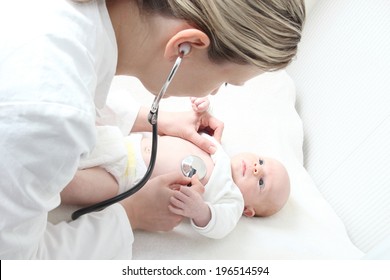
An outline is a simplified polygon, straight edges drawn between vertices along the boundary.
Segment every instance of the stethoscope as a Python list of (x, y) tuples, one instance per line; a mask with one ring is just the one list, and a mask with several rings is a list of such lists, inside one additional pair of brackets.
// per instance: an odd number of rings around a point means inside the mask
[[(100, 202), (80, 209), (74, 212), (71, 217), (73, 221), (85, 214), (92, 212), (99, 211), (132, 195), (142, 188), (150, 178), (152, 174), (155, 165), (157, 153), (157, 141), (158, 135), (157, 124), (159, 103), (166, 91), (177, 71), (181, 63), (184, 56), (188, 54), (191, 48), (190, 44), (184, 43), (179, 46), (179, 55), (174, 64), (166, 80), (159, 93), (155, 98), (153, 102), (147, 119), (152, 126), (152, 145), (150, 162), (146, 172), (142, 179), (134, 186), (129, 190), (109, 199)], [(181, 166), (183, 174), (188, 177), (192, 177), (196, 172), (200, 180), (206, 175), (206, 168), (204, 162), (199, 157), (193, 156), (189, 156), (183, 160)]]

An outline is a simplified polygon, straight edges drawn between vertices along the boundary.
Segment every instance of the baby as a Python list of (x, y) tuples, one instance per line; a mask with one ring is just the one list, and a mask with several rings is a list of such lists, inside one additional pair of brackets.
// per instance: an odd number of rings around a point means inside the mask
[[(159, 136), (157, 158), (155, 168), (152, 174), (152, 178), (173, 171), (182, 172), (181, 167), (182, 160), (191, 154), (202, 159), (206, 167), (206, 174), (199, 182), (196, 174), (192, 182), (192, 187), (182, 186), (176, 191), (171, 199), (170, 211), (177, 214), (190, 218), (193, 228), (201, 234), (211, 238), (221, 238), (227, 235), (233, 229), (242, 215), (249, 217), (258, 216), (269, 216), (279, 211), (285, 204), (289, 196), (290, 190), (289, 176), (284, 166), (274, 158), (262, 157), (252, 153), (240, 153), (230, 158), (212, 137), (204, 135), (214, 141), (217, 149), (213, 155), (208, 154), (189, 141), (180, 138), (168, 136)], [(114, 127), (97, 127), (98, 143), (90, 157), (82, 161), (80, 168), (75, 177), (62, 192), (61, 197), (64, 203), (88, 205), (107, 199), (132, 187), (146, 173), (146, 167), (149, 163), (151, 150), (151, 142), (150, 133), (138, 133), (123, 137), (119, 130)]]

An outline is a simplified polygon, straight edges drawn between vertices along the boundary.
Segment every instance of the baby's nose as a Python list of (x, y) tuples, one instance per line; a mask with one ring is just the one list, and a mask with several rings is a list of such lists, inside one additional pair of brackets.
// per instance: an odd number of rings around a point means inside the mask
[(263, 171), (262, 166), (258, 163), (254, 163), (253, 168), (253, 174), (257, 176), (258, 175), (262, 175)]

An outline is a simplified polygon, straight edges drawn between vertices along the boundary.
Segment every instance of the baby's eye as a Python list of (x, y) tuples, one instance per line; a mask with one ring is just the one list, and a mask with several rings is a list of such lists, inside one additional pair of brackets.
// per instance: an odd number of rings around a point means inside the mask
[(259, 180), (259, 185), (260, 189), (263, 189), (264, 187), (264, 182), (262, 178)]
[(264, 161), (261, 159), (259, 159), (259, 164), (262, 165), (264, 164)]

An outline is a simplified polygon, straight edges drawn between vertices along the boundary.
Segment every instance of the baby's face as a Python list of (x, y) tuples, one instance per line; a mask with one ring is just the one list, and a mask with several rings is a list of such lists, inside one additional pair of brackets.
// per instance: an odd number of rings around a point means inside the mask
[(232, 176), (235, 183), (239, 187), (244, 198), (245, 206), (244, 214), (248, 216), (252, 216), (256, 214), (258, 216), (269, 216), (281, 209), (287, 200), (290, 191), (289, 178), (286, 170), (280, 162), (272, 158), (262, 157), (252, 153), (241, 153), (231, 158), (231, 162)]

